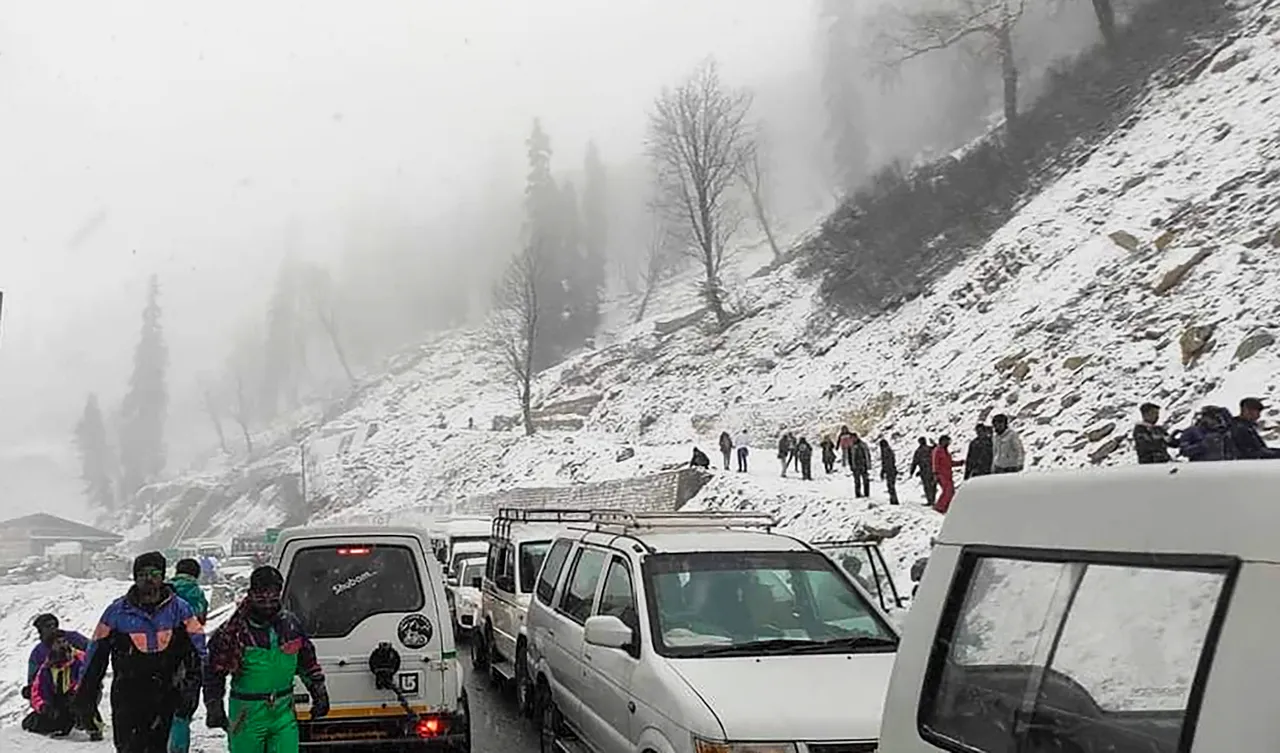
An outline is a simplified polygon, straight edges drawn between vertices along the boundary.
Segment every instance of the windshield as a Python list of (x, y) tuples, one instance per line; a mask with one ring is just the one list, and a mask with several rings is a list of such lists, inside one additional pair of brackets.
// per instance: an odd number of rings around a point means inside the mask
[(463, 562), (477, 558), (477, 555), (482, 555), (486, 554), (488, 547), (487, 540), (484, 542), (474, 542), (470, 541), (458, 543), (455, 543), (452, 559), (449, 564), (448, 573), (450, 574), (457, 573), (459, 568)]
[(284, 594), (284, 605), (300, 618), (308, 634), (314, 638), (333, 638), (346, 636), (367, 618), (378, 614), (415, 612), (423, 608), (424, 596), (415, 559), (408, 547), (383, 545), (344, 545), (305, 548), (296, 554), (289, 569)]
[(474, 559), (470, 560), (466, 560), (463, 564), (458, 584), (465, 587), (472, 586), (473, 581), (477, 579), (482, 579), (485, 571), (485, 560), (481, 559)]
[(533, 593), (538, 573), (550, 547), (551, 540), (526, 542), (520, 545), (519, 565), (520, 579), (520, 593)]
[(897, 642), (895, 634), (845, 578), (819, 552), (711, 552), (652, 556), (645, 561), (644, 568), (655, 647), (659, 653), (668, 656), (748, 655), (803, 650), (842, 652), (892, 650)]

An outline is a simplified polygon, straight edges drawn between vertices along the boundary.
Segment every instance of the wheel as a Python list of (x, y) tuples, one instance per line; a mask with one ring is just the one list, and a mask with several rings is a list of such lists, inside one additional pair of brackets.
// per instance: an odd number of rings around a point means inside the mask
[(469, 704), (465, 692), (460, 699), (459, 710), (465, 726), (463, 731), (464, 735), (463, 740), (457, 743), (453, 747), (454, 753), (470, 753), (471, 749), (471, 723), (469, 711)]
[(533, 686), (528, 677), (526, 644), (522, 641), (517, 645), (514, 676), (516, 699), (518, 712), (526, 718), (534, 717)]
[(540, 753), (559, 753), (558, 741), (561, 722), (560, 714), (552, 698), (549, 686), (544, 682), (538, 684), (536, 691), (539, 726)]
[(486, 670), (488, 666), (489, 653), (484, 640), (484, 633), (477, 631), (472, 637), (470, 642), (471, 656), (473, 669), (479, 672)]
[(502, 679), (495, 669), (501, 662), (501, 658), (497, 651), (496, 644), (493, 638), (492, 626), (487, 624), (485, 631), (485, 644), (487, 656), (487, 665), (489, 669), (489, 678), (490, 684), (496, 687), (501, 684)]

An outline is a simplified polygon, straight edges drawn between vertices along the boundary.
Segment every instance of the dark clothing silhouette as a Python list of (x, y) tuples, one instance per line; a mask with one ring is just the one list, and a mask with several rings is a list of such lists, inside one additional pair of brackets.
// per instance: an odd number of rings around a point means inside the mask
[(990, 434), (984, 432), (973, 439), (969, 444), (964, 464), (964, 479), (991, 474), (993, 457), (993, 446)]

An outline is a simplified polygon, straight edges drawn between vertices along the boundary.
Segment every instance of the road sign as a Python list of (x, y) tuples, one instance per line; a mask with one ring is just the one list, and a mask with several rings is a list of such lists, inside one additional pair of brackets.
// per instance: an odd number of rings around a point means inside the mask
[(282, 530), (278, 528), (267, 528), (265, 534), (265, 541), (272, 544), (276, 543)]

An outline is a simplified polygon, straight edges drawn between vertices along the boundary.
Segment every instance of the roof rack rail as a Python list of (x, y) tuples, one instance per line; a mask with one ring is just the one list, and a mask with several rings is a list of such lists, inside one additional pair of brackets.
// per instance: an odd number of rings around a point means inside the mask
[(596, 531), (608, 528), (620, 529), (624, 531), (667, 529), (707, 529), (746, 528), (770, 531), (778, 525), (776, 519), (768, 513), (721, 511), (659, 512), (637, 512), (621, 510), (595, 510), (590, 520)]
[(498, 508), (492, 524), (491, 538), (508, 540), (512, 525), (516, 523), (557, 523), (590, 522), (595, 511), (588, 509), (556, 508), (507, 508)]

